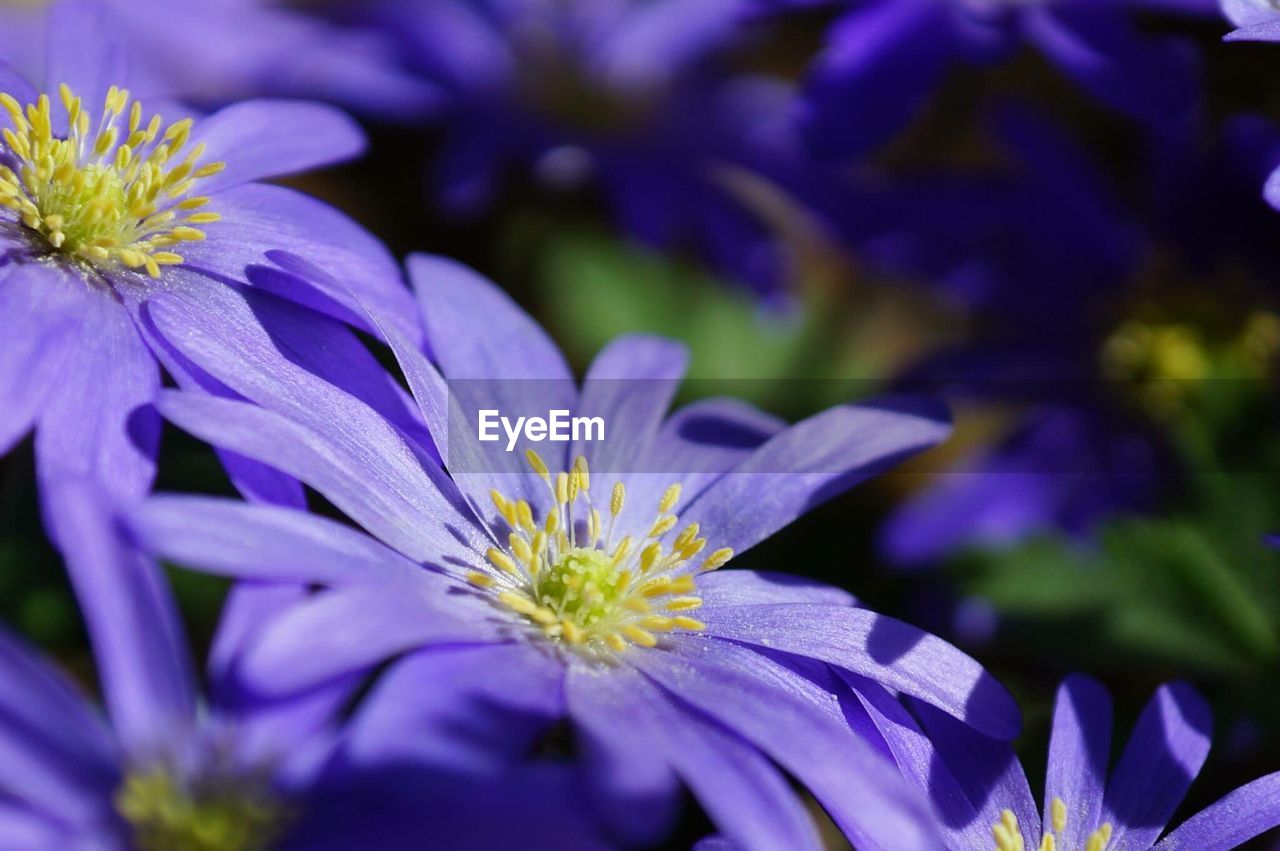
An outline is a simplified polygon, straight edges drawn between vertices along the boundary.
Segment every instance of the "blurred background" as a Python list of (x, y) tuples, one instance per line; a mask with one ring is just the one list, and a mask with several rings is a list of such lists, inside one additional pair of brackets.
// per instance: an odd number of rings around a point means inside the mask
[[(303, 3), (114, 1), (153, 85), (210, 108), (231, 98), (298, 95), (343, 105), (366, 125), (371, 143), (363, 160), (293, 182), (353, 215), (400, 256), (420, 250), (456, 257), (495, 279), (549, 328), (580, 370), (610, 337), (641, 331), (684, 340), (693, 354), (685, 400), (728, 389), (793, 420), (840, 401), (896, 391), (934, 392), (952, 405), (957, 433), (946, 446), (821, 508), (741, 559), (744, 566), (806, 574), (848, 588), (875, 609), (941, 633), (974, 654), (1015, 692), (1028, 716), (1019, 751), (1038, 790), (1054, 688), (1067, 672), (1090, 672), (1114, 691), (1119, 725), (1127, 727), (1158, 683), (1184, 678), (1205, 692), (1216, 712), (1216, 746), (1181, 816), (1280, 764), (1280, 556), (1265, 536), (1280, 529), (1280, 454), (1276, 386), (1280, 336), (1280, 214), (1262, 196), (1268, 174), (1280, 164), (1280, 45), (1222, 42), (1231, 26), (1213, 4), (1194, 0), (862, 0), (375, 0)], [(76, 607), (38, 522), (30, 446), (0, 461), (0, 616), (91, 680), (92, 666)], [(166, 432), (159, 489), (231, 493), (212, 452), (173, 430)], [(19, 67), (39, 62), (39, 1), (0, 2), (0, 54)], [(225, 589), (215, 579), (173, 572), (196, 641), (207, 642)]]

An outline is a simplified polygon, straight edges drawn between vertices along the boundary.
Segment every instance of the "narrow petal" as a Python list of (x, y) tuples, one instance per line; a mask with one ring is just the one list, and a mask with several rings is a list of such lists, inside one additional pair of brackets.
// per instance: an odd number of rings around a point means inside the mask
[(900, 692), (918, 698), (962, 720), (980, 732), (1001, 740), (1013, 739), (1020, 730), (1020, 712), (1010, 693), (978, 663), (944, 640), (896, 620), (860, 608), (804, 603), (705, 608), (698, 613), (707, 624), (707, 634), (819, 660), (855, 673)]
[(787, 603), (812, 603), (841, 606), (851, 606), (857, 602), (847, 591), (817, 581), (789, 574), (738, 569), (729, 569), (706, 574), (698, 579), (698, 592), (707, 607), (722, 607)]
[(116, 520), (111, 503), (101, 491), (82, 482), (60, 481), (48, 485), (43, 495), (46, 510), (65, 557), (67, 569), (88, 628), (107, 707), (118, 737), (134, 759), (144, 759), (157, 753), (171, 752), (190, 734), (196, 718), (196, 687), (187, 643), (170, 590), (157, 565), (144, 557), (127, 541)]
[(374, 539), (346, 525), (299, 510), (208, 497), (167, 495), (149, 498), (129, 513), (128, 522), (141, 546), (161, 559), (234, 578), (337, 585), (402, 580), (423, 571), (423, 567)]
[(463, 586), (436, 579), (424, 572), (422, 580), (413, 586), (357, 586), (322, 592), (274, 620), (242, 662), (240, 672), (247, 687), (265, 698), (295, 695), (348, 674), (361, 673), (399, 654), (433, 644), (485, 644), (501, 641), (500, 626), (489, 617), (493, 610), (488, 603), (478, 600)]
[[(0, 60), (0, 90), (9, 93), (22, 104), (34, 103), (38, 97), (39, 93), (31, 83), (8, 62)], [(10, 124), (7, 114), (4, 119), (6, 126)]]
[(6, 453), (31, 427), (50, 389), (56, 385), (69, 349), (76, 345), (75, 333), (79, 326), (79, 313), (75, 308), (84, 296), (73, 289), (84, 285), (44, 265), (25, 265), (21, 267), (0, 268), (0, 325), (3, 329), (4, 346), (0, 348), (0, 454)]
[[(493, 410), (514, 421), (517, 416), (547, 416), (548, 410), (574, 410), (577, 395), (568, 366), (557, 347), (535, 321), (494, 284), (454, 261), (427, 255), (414, 255), (408, 259), (408, 273), (419, 301), (428, 343), (449, 383), (451, 407), (450, 425), (473, 433), (479, 410)], [(442, 449), (454, 479), (475, 504), (485, 504), (492, 487), (513, 499), (526, 498), (534, 507), (546, 504), (546, 492), (539, 480), (529, 473), (523, 451), (531, 448), (540, 451), (552, 469), (565, 467), (565, 451), (550, 453), (547, 444), (520, 440), (513, 451), (505, 451), (505, 440), (482, 453), (478, 442), (463, 436)]]
[(56, 819), (39, 813), (21, 804), (10, 801), (0, 801), (0, 837), (4, 838), (4, 851), (47, 851), (54, 848), (72, 851), (94, 851), (78, 843), (69, 835), (64, 825), (59, 825)]
[(226, 162), (226, 167), (219, 173), (200, 182), (201, 192), (212, 193), (241, 184), (268, 178), (300, 173), (355, 157), (365, 149), (365, 138), (357, 123), (338, 109), (314, 102), (283, 100), (248, 100), (229, 105), (197, 123), (192, 133), (192, 144), (206, 144), (203, 162)]
[(1077, 675), (1066, 679), (1058, 689), (1053, 718), (1053, 730), (1050, 743), (1043, 815), (1044, 824), (1052, 825), (1052, 808), (1054, 799), (1060, 799), (1067, 807), (1066, 828), (1056, 836), (1062, 848), (1084, 847), (1089, 835), (1099, 827), (1110, 754), (1112, 727), (1112, 707), (1110, 695), (1101, 684), (1090, 678)]
[[(686, 706), (633, 670), (622, 667), (604, 672), (575, 668), (569, 676), (569, 702), (575, 725), (583, 728), (592, 746), (623, 760), (609, 768), (617, 793), (632, 801), (617, 784), (629, 785), (632, 795), (669, 795), (670, 771), (676, 771), (723, 834), (750, 851), (822, 848), (813, 823), (784, 778), (756, 748), (696, 710)], [(669, 825), (658, 823), (659, 832), (648, 842), (638, 830), (626, 836), (627, 841), (647, 844), (658, 839)], [(640, 777), (628, 769), (632, 763), (647, 767)], [(660, 801), (670, 816), (671, 801)], [(645, 784), (645, 779), (660, 784), (656, 788)]]
[(81, 301), (81, 332), (39, 417), (36, 444), (39, 472), (42, 483), (65, 477), (88, 477), (102, 484), (116, 500), (132, 501), (148, 491), (154, 478), (161, 420), (151, 406), (161, 383), (157, 363), (133, 323), (128, 310), (107, 291), (94, 291)]
[(1185, 822), (1154, 847), (1159, 851), (1229, 851), (1280, 825), (1280, 773), (1273, 773), (1234, 790)]
[(877, 403), (836, 407), (797, 424), (768, 441), (735, 468), (713, 483), (680, 515), (683, 521), (699, 521), (711, 548), (730, 547), (738, 554), (768, 537), (820, 503), (887, 469), (907, 456), (937, 444), (949, 434), (950, 427), (943, 412), (918, 400), (887, 400)]
[(675, 651), (633, 653), (628, 660), (673, 695), (710, 716), (758, 748), (808, 787), (856, 845), (908, 851), (919, 848), (939, 848), (926, 802), (908, 789), (893, 765), (871, 749), (834, 713), (830, 694), (761, 655), (735, 645), (714, 640), (670, 636), (667, 641)]
[(644, 713), (645, 693), (654, 687), (639, 674), (623, 666), (601, 672), (582, 665), (571, 665), (566, 681), (566, 704), (573, 726), (588, 803), (608, 827), (610, 833), (625, 845), (656, 846), (669, 836), (678, 818), (681, 802), (680, 787), (665, 737)]
[[(458, 515), (441, 497), (408, 447), (385, 423), (361, 414), (366, 421), (357, 431), (340, 434), (341, 444), (279, 415), (250, 404), (189, 393), (162, 393), (158, 405), (164, 416), (183, 429), (218, 446), (268, 463), (312, 486), (381, 541), (417, 561), (453, 564), (475, 562), (475, 539), (456, 540), (453, 533), (475, 536), (478, 532), (461, 517), (452, 532), (441, 519)], [(343, 405), (330, 407), (337, 425), (353, 426), (352, 419), (344, 419)]]
[(1154, 844), (1199, 771), (1210, 749), (1212, 720), (1209, 708), (1201, 696), (1184, 683), (1173, 683), (1160, 688), (1144, 710), (1111, 776), (1106, 792), (1102, 820), (1114, 826), (1112, 846), (1145, 848)]
[(564, 666), (552, 655), (521, 641), (506, 644), (425, 648), (398, 661), (380, 679), (355, 716), (342, 750), (344, 759), (357, 766), (414, 763), (432, 765), (464, 776), (488, 776), (508, 770), (528, 758), (564, 713)]
[(82, 696), (54, 668), (4, 630), (0, 632), (0, 716), (0, 790), (39, 811), (69, 822), (88, 822), (102, 817), (109, 804), (109, 796), (118, 779), (114, 749), (109, 732)]

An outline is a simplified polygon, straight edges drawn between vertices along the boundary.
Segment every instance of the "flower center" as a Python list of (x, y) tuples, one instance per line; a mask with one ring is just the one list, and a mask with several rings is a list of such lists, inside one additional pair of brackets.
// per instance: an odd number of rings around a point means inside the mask
[[(1025, 843), (1015, 815), (1011, 810), (1005, 809), (1001, 815), (1001, 821), (992, 827), (992, 831), (995, 842), (995, 851), (1025, 851)], [(1051, 804), (1051, 829), (1045, 832), (1038, 851), (1073, 851), (1059, 845), (1059, 838), (1066, 828), (1068, 811), (1065, 802), (1060, 798), (1054, 798)], [(1105, 851), (1110, 841), (1113, 831), (1112, 825), (1108, 822), (1090, 834), (1082, 851)]]
[(696, 573), (716, 569), (732, 558), (732, 549), (716, 550), (695, 567), (692, 562), (707, 545), (696, 523), (688, 525), (667, 543), (663, 541), (678, 523), (671, 512), (681, 496), (678, 483), (667, 488), (658, 502), (656, 518), (643, 535), (625, 535), (614, 543), (615, 527), (626, 500), (625, 488), (619, 481), (612, 488), (607, 526), (591, 497), (589, 467), (580, 455), (570, 470), (553, 476), (537, 453), (527, 452), (530, 465), (551, 491), (553, 506), (539, 524), (526, 500), (513, 501), (494, 491), (490, 495), (507, 528), (507, 548), (491, 547), (486, 556), (497, 573), (473, 571), (467, 577), (474, 586), (495, 591), (498, 603), (525, 618), (546, 637), (592, 653), (623, 652), (631, 643), (651, 648), (657, 644), (656, 633), (703, 630), (706, 625), (686, 614), (703, 603), (696, 593)]
[(66, 84), (59, 89), (69, 128), (66, 138), (53, 136), (50, 98), (46, 94), (24, 108), (14, 97), (0, 91), (0, 101), (13, 127), (3, 129), (0, 150), (0, 206), (14, 211), (23, 225), (41, 235), (54, 250), (100, 265), (117, 264), (158, 278), (161, 266), (181, 264), (184, 258), (172, 249), (183, 242), (204, 240), (206, 234), (195, 226), (218, 221), (218, 213), (200, 211), (210, 198), (190, 195), (198, 180), (220, 173), (226, 163), (197, 164), (206, 148), (200, 143), (183, 154), (194, 122), (186, 118), (163, 129), (160, 116), (152, 116), (144, 125), (142, 104), (130, 101), (129, 91), (113, 87), (108, 91), (101, 118), (97, 123)]
[(116, 793), (115, 807), (132, 830), (132, 847), (140, 851), (265, 851), (277, 839), (286, 819), (286, 811), (264, 783), (246, 782), (241, 778), (203, 784), (194, 789), (188, 789), (164, 769), (129, 774)]

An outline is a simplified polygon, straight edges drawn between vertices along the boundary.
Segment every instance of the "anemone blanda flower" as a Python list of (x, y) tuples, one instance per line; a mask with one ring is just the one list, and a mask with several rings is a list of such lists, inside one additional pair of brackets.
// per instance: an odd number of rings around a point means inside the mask
[(1033, 3), (1004, 0), (870, 0), (831, 4), (813, 0), (760, 0), (764, 10), (835, 4), (847, 9), (830, 27), (826, 46), (810, 70), (799, 118), (812, 149), (824, 157), (842, 157), (860, 154), (887, 140), (917, 113), (951, 68), (958, 63), (989, 64), (1005, 60), (1024, 45), (1030, 45), (1099, 102), (1144, 122), (1168, 122), (1189, 112), (1196, 99), (1195, 58), (1181, 43), (1143, 33), (1133, 18), (1142, 9), (1201, 14), (1212, 13), (1212, 0), (1039, 0)]
[[(94, 474), (120, 499), (135, 497), (150, 487), (160, 420), (149, 406), (160, 386), (160, 364), (182, 385), (218, 391), (207, 375), (176, 358), (147, 321), (148, 302), (159, 291), (197, 303), (211, 294), (247, 289), (258, 311), (246, 321), (269, 324), (287, 337), (291, 326), (308, 324), (312, 342), (345, 332), (320, 312), (358, 321), (348, 291), (326, 294), (278, 275), (244, 286), (250, 268), (268, 249), (293, 249), (361, 282), (362, 300), (383, 306), (390, 317), (407, 314), (400, 302), (408, 297), (394, 262), (378, 242), (334, 209), (296, 192), (253, 180), (311, 168), (352, 156), (363, 148), (363, 136), (351, 120), (329, 107), (290, 101), (248, 101), (228, 107), (206, 118), (193, 118), (180, 109), (171, 124), (131, 95), (120, 46), (100, 5), (66, 1), (48, 10), (48, 66), (40, 87), (0, 67), (0, 313), (5, 343), (0, 355), (0, 451), (6, 451), (34, 425), (40, 477)], [(288, 488), (229, 458), (229, 467), (251, 487), (286, 494)], [(236, 330), (211, 308), (201, 312), (200, 324), (234, 336)]]
[[(1074, 675), (1060, 685), (1054, 711), (1043, 807), (1033, 799), (1024, 770), (1008, 744), (984, 738), (932, 709), (911, 701), (911, 711), (882, 693), (873, 701), (863, 700), (864, 719), (879, 729), (905, 775), (931, 795), (947, 851), (1149, 851), (1228, 851), (1280, 825), (1280, 773), (1269, 774), (1235, 790), (1165, 834), (1166, 827), (1201, 768), (1211, 746), (1211, 715), (1197, 691), (1180, 682), (1162, 686), (1146, 706), (1116, 764), (1110, 768), (1113, 705), (1105, 687), (1090, 678)], [(730, 851), (734, 846), (723, 838), (705, 840), (699, 851)]]
[[(439, 371), (391, 328), (385, 329), (451, 472), (367, 406), (286, 361), (264, 336), (254, 345), (239, 341), (240, 366), (217, 335), (188, 333), (182, 353), (257, 404), (172, 392), (159, 403), (167, 418), (218, 446), (271, 464), (316, 488), (368, 533), (295, 510), (190, 496), (156, 497), (140, 506), (131, 523), (144, 547), (180, 563), (227, 575), (319, 584), (328, 588), (268, 626), (239, 669), (246, 685), (264, 695), (296, 692), (407, 653), (378, 683), (346, 750), (359, 763), (429, 761), (488, 773), (535, 750), (565, 724), (577, 746), (584, 793), (565, 806), (593, 813), (609, 834), (630, 844), (659, 840), (670, 824), (679, 776), (720, 826), (754, 848), (813, 847), (813, 831), (769, 760), (802, 780), (850, 833), (887, 847), (914, 848), (924, 842), (907, 799), (847, 725), (827, 693), (833, 664), (920, 697), (994, 736), (1010, 737), (1019, 725), (1009, 695), (974, 662), (935, 637), (853, 605), (845, 592), (774, 574), (718, 568), (832, 494), (943, 438), (948, 426), (921, 402), (838, 407), (789, 428), (743, 404), (712, 400), (665, 414), (686, 363), (681, 347), (653, 338), (621, 338), (599, 355), (579, 392), (559, 352), (538, 326), (491, 283), (446, 260), (417, 256), (410, 264), (434, 356), (455, 390), (465, 383), (479, 408), (563, 410), (604, 417), (611, 425), (613, 457), (543, 443), (537, 456), (498, 452), (478, 466), (466, 439), (445, 440), (450, 399)], [(188, 307), (158, 299), (153, 319), (164, 328)]]

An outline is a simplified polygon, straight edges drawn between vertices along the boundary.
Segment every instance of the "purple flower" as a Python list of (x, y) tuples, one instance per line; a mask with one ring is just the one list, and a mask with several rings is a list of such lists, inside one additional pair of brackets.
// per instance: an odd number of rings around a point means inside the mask
[(1280, 10), (1268, 0), (1220, 0), (1222, 12), (1237, 29), (1225, 36), (1226, 41), (1280, 41)]
[[(311, 349), (328, 339), (341, 346), (348, 332), (326, 315), (367, 325), (347, 289), (326, 294), (282, 275), (253, 275), (266, 250), (287, 249), (308, 256), (361, 286), (361, 300), (395, 320), (408, 296), (394, 262), (378, 242), (338, 212), (294, 191), (253, 181), (343, 160), (362, 150), (363, 136), (348, 118), (328, 107), (292, 101), (247, 101), (199, 119), (179, 109), (171, 124), (130, 95), (122, 56), (101, 6), (67, 1), (49, 9), (46, 87), (33, 86), (0, 64), (0, 292), (0, 314), (5, 342), (0, 358), (0, 453), (34, 427), (40, 479), (92, 474), (119, 499), (134, 498), (150, 488), (160, 421), (151, 404), (159, 391), (161, 366), (182, 386), (225, 393), (206, 373), (183, 361), (148, 320), (149, 303), (159, 293), (191, 304), (193, 321), (208, 331), (235, 336), (238, 322), (271, 329), (285, 339), (305, 332)], [(228, 458), (228, 467), (248, 492), (295, 500), (301, 490), (254, 465)], [(226, 299), (245, 307), (234, 317), (225, 310)], [(317, 363), (304, 347), (297, 359)]]
[[(305, 821), (306, 798), (321, 779), (335, 733), (331, 720), (351, 689), (344, 683), (295, 700), (257, 706), (242, 700), (225, 677), (268, 613), (300, 598), (301, 589), (245, 588), (234, 594), (214, 645), (209, 671), (216, 685), (205, 700), (198, 694), (176, 608), (158, 566), (134, 551), (114, 520), (109, 502), (97, 488), (65, 482), (53, 491), (59, 533), (92, 641), (107, 709), (106, 720), (63, 675), (9, 633), (0, 631), (0, 831), (5, 849), (33, 851), (55, 848), (113, 851), (190, 848), (253, 851), (285, 847), (290, 832)], [(345, 844), (337, 838), (308, 848), (342, 848)]]
[[(813, 830), (770, 760), (801, 780), (849, 832), (885, 847), (914, 848), (924, 841), (911, 803), (829, 698), (835, 670), (847, 670), (921, 699), (997, 738), (1015, 735), (1019, 721), (1010, 697), (979, 665), (937, 638), (859, 607), (842, 591), (778, 574), (716, 569), (833, 494), (940, 440), (949, 430), (932, 407), (911, 401), (835, 408), (790, 427), (735, 401), (708, 400), (666, 415), (686, 363), (683, 349), (662, 339), (620, 338), (598, 355), (580, 391), (553, 342), (495, 286), (448, 260), (419, 256), (409, 262), (438, 369), (392, 328), (384, 329), (439, 447), (421, 445), (355, 398), (286, 363), (267, 338), (237, 341), (240, 365), (226, 361), (227, 344), (215, 334), (189, 334), (182, 352), (254, 404), (187, 393), (166, 393), (159, 406), (173, 422), (232, 452), (270, 463), (315, 488), (368, 533), (292, 509), (197, 497), (155, 497), (140, 506), (131, 523), (146, 548), (178, 562), (229, 576), (318, 584), (326, 589), (269, 625), (240, 668), (246, 685), (264, 696), (296, 693), (406, 653), (376, 684), (345, 751), (356, 764), (434, 763), (479, 776), (502, 776), (538, 750), (573, 742), (578, 793), (563, 806), (592, 816), (614, 840), (643, 844), (662, 838), (674, 816), (679, 777), (724, 830), (754, 848), (814, 848)], [(595, 447), (475, 457), (473, 442), (449, 435), (446, 377), (481, 410), (561, 409), (604, 418), (614, 432), (606, 452)], [(188, 307), (157, 301), (154, 319), (162, 329)], [(296, 258), (276, 260), (302, 272)]]
[[(811, 68), (800, 122), (814, 152), (830, 158), (861, 154), (885, 141), (912, 119), (956, 62), (989, 64), (1007, 59), (1023, 45), (1030, 45), (1101, 103), (1143, 122), (1162, 123), (1186, 115), (1196, 99), (1195, 57), (1175, 41), (1143, 34), (1133, 20), (1135, 7), (1161, 7), (1170, 11), (1200, 13), (1210, 11), (1204, 1), (1127, 3), (1120, 0), (1049, 0), (1027, 3), (998, 0), (869, 0), (844, 4), (848, 9), (830, 28), (826, 46)], [(782, 0), (761, 5), (783, 8), (816, 4), (803, 0)]]
[[(1112, 700), (1102, 684), (1079, 674), (1062, 682), (1054, 711), (1043, 809), (1033, 799), (1024, 771), (1008, 744), (987, 739), (931, 708), (912, 702), (912, 712), (882, 692), (873, 701), (863, 697), (861, 720), (879, 730), (903, 773), (931, 795), (948, 851), (1102, 850), (1145, 851), (1228, 851), (1280, 824), (1280, 773), (1271, 774), (1236, 789), (1161, 838), (1167, 824), (1200, 769), (1210, 749), (1211, 712), (1200, 696), (1181, 682), (1162, 686), (1146, 707), (1118, 761), (1109, 771), (1112, 729)], [(700, 843), (698, 851), (731, 851), (736, 846), (718, 837)]]

